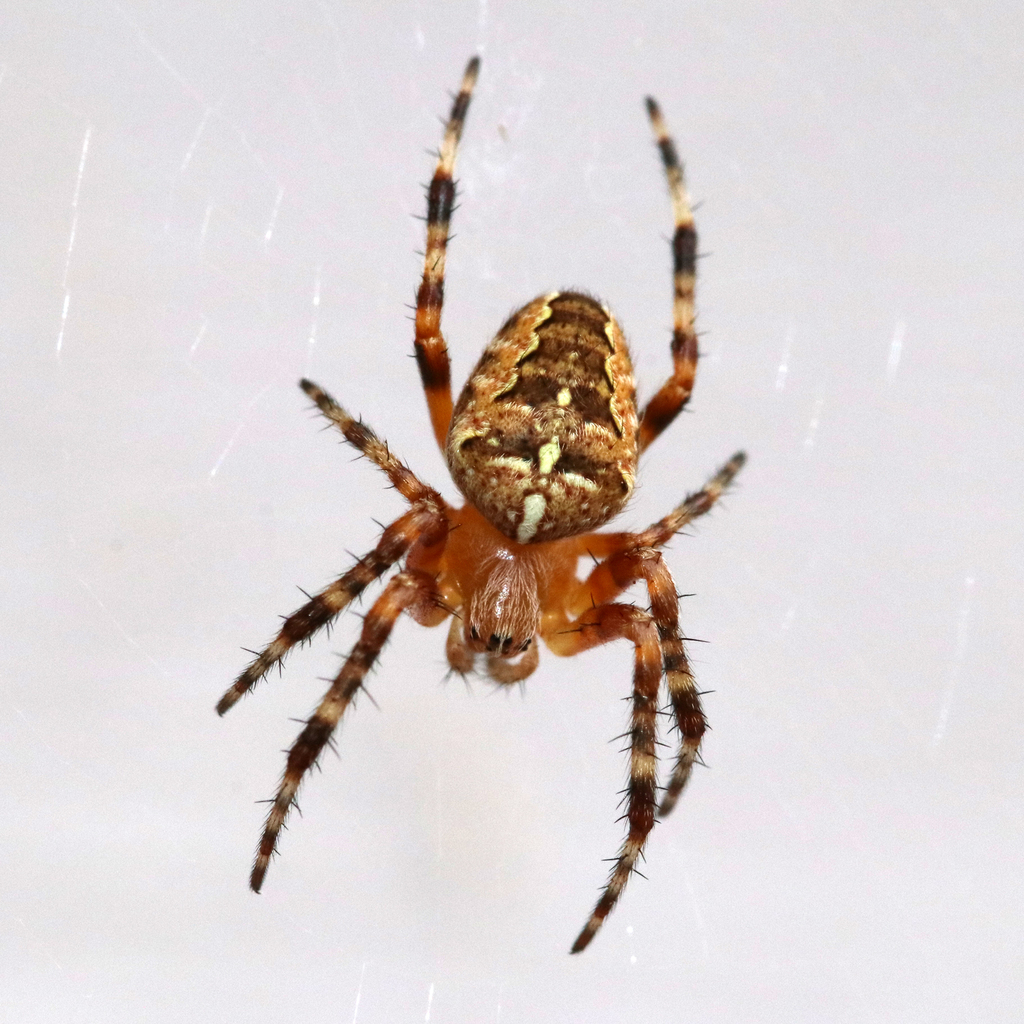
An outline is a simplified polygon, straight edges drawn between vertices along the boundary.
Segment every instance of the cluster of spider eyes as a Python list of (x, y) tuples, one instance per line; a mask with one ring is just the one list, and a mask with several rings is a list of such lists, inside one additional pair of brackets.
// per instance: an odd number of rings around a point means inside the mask
[[(487, 651), (502, 656), (506, 656), (513, 653), (512, 646), (513, 637), (509, 636), (501, 636), (492, 633), (487, 643)], [(518, 653), (523, 653), (532, 645), (532, 638), (527, 638), (518, 646)], [(479, 632), (475, 626), (470, 626), (470, 636), (473, 641), (479, 642), (481, 638)]]

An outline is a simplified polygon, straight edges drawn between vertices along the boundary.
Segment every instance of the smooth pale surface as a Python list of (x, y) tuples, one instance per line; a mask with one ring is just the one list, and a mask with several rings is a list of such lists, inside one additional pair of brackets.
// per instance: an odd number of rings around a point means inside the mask
[[(0, 1019), (21, 1022), (711, 1022), (1007, 1021), (1022, 1002), (1022, 369), (1021, 5), (668, 3), (656, 5), (246, 3), (61, 2), (12, 5), (0, 41), (0, 352), (3, 377), (2, 787)], [(305, 796), (259, 898), (244, 887), (263, 811), (290, 742), (358, 628), (352, 614), (220, 721), (212, 705), (284, 614), (369, 547), (402, 502), (313, 417), (295, 382), (308, 374), (378, 430), (417, 472), (455, 498), (429, 431), (405, 317), (420, 269), (422, 191), (451, 91), (472, 52), (484, 60), (465, 135), (445, 319), (457, 386), (510, 309), (551, 288), (583, 286), (609, 303), (626, 331), (647, 396), (668, 373), (670, 209), (641, 98), (656, 95), (686, 159), (704, 253), (698, 291), (704, 355), (691, 408), (643, 459), (640, 489), (618, 528), (646, 526), (742, 445), (751, 455), (737, 491), (668, 554), (684, 601), (686, 631), (713, 725), (693, 788), (651, 838), (645, 870), (584, 956), (567, 956), (622, 835), (617, 808), (631, 656), (625, 645), (564, 663), (545, 655), (523, 698), (442, 680), (444, 634), (403, 622), (362, 700)]]

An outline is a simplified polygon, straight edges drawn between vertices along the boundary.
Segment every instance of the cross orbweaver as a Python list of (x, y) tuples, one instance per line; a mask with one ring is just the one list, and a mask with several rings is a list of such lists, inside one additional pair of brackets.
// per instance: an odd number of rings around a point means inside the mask
[[(606, 306), (584, 293), (558, 290), (536, 298), (511, 315), (485, 351), (453, 407), (447, 348), (440, 329), (447, 241), (455, 191), (453, 173), (457, 148), (480, 63), (472, 58), (453, 103), (428, 195), (426, 261), (415, 308), (415, 351), (435, 436), (466, 505), (455, 509), (394, 456), (369, 427), (354, 419), (320, 387), (305, 379), (300, 386), (352, 446), (379, 466), (410, 507), (385, 529), (376, 548), (285, 620), (277, 636), (242, 673), (216, 706), (222, 715), (283, 659), (289, 650), (332, 622), (368, 585), (405, 560), (366, 615), (359, 639), (288, 753), (284, 775), (269, 811), (249, 883), (258, 892), (283, 824), (306, 773), (317, 761), (403, 612), (427, 627), (451, 618), (445, 653), (454, 672), (470, 674), (481, 657), (490, 680), (504, 686), (526, 679), (539, 664), (538, 636), (555, 655), (570, 656), (620, 638), (635, 646), (625, 838), (602, 894), (571, 950), (576, 954), (587, 946), (620, 896), (656, 819), (671, 812), (690, 774), (706, 726), (701, 701), (683, 648), (676, 587), (659, 549), (692, 520), (708, 512), (746, 460), (739, 451), (703, 486), (657, 523), (638, 533), (593, 533), (622, 509), (633, 491), (638, 457), (673, 420), (690, 397), (698, 355), (694, 319), (696, 232), (680, 163), (656, 102), (648, 97), (647, 110), (666, 172), (674, 217), (674, 327), (671, 375), (639, 414), (629, 353), (619, 325)], [(657, 801), (656, 742), (659, 687), (663, 674), (680, 743), (670, 781)], [(649, 589), (650, 611), (615, 599), (639, 580)], [(586, 555), (597, 563), (585, 579), (577, 579), (577, 564)]]

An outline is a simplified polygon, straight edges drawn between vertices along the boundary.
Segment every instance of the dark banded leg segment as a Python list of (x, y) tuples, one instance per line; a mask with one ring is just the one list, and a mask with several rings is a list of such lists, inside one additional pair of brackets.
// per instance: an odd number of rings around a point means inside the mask
[(342, 716), (352, 701), (387, 640), (400, 614), (404, 611), (430, 618), (438, 606), (441, 596), (432, 577), (425, 573), (413, 570), (400, 573), (391, 581), (366, 615), (359, 639), (328, 691), (289, 751), (282, 781), (270, 808), (250, 878), (250, 887), (259, 892), (280, 832), (304, 776), (317, 762)]
[(479, 58), (473, 57), (466, 66), (459, 93), (455, 97), (440, 150), (434, 175), (428, 190), (427, 231), (423, 277), (417, 295), (415, 326), (415, 354), (427, 400), (434, 434), (443, 452), (453, 408), (448, 351), (441, 330), (446, 253), (450, 221), (455, 195), (454, 169), (457, 149), (479, 68)]
[(674, 581), (661, 553), (650, 547), (624, 552), (608, 560), (609, 573), (623, 590), (642, 579), (646, 584), (651, 604), (651, 614), (658, 632), (669, 699), (680, 741), (672, 776), (664, 792), (658, 814), (664, 817), (672, 810), (689, 778), (694, 762), (698, 759), (701, 740), (707, 727), (699, 694), (686, 655), (679, 625), (679, 604)]
[(629, 779), (626, 794), (628, 831), (604, 890), (590, 918), (573, 945), (571, 952), (577, 953), (585, 949), (615, 905), (636, 865), (655, 820), (656, 798), (656, 732), (659, 686), (662, 670), (663, 655), (656, 625), (649, 614), (631, 605), (607, 604), (590, 610), (574, 623), (572, 630), (544, 638), (557, 654), (569, 655), (622, 638), (631, 640), (635, 647), (635, 662), (629, 739), (630, 743)]
[(694, 323), (695, 309), (694, 305), (697, 235), (682, 168), (673, 141), (668, 132), (657, 103), (649, 96), (645, 103), (665, 169), (672, 206), (675, 228), (672, 242), (674, 297), (673, 308), (672, 375), (648, 403), (642, 415), (639, 434), (639, 446), (641, 453), (671, 423), (689, 399), (693, 386), (698, 356), (697, 339)]
[(403, 557), (417, 540), (446, 535), (448, 527), (446, 517), (427, 503), (418, 503), (386, 528), (377, 546), (351, 569), (287, 618), (275, 638), (242, 673), (217, 704), (216, 710), (221, 716), (257, 684), (272, 668), (280, 663), (291, 648), (310, 639), (314, 634), (333, 620), (353, 599)]

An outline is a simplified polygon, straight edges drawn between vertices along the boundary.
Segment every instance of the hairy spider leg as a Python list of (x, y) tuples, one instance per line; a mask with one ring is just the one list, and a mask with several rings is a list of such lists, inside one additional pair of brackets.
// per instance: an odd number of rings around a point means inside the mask
[(635, 662), (629, 736), (630, 746), (629, 779), (626, 792), (626, 817), (628, 831), (604, 890), (590, 918), (573, 945), (571, 952), (578, 953), (586, 947), (616, 903), (641, 854), (648, 835), (654, 826), (656, 803), (656, 734), (659, 686), (662, 672), (663, 654), (655, 622), (648, 613), (631, 605), (605, 604), (590, 610), (573, 623), (573, 628), (544, 638), (548, 645), (559, 654), (570, 655), (622, 638), (629, 639), (635, 646)]
[(707, 513), (723, 494), (745, 463), (747, 458), (745, 452), (738, 451), (705, 483), (704, 487), (685, 498), (674, 510), (647, 529), (636, 535), (638, 543), (649, 546), (659, 547), (665, 544), (691, 521)]
[(439, 524), (435, 513), (423, 505), (418, 504), (385, 528), (378, 545), (337, 580), (309, 600), (306, 604), (286, 618), (278, 634), (250, 664), (226, 692), (216, 706), (218, 714), (223, 715), (243, 696), (251, 690), (275, 665), (279, 664), (295, 645), (305, 642), (339, 615), (352, 600), (402, 558), (419, 538), (436, 530)]
[(680, 741), (671, 777), (663, 796), (658, 815), (665, 816), (671, 811), (689, 778), (694, 763), (698, 757), (701, 740), (707, 726), (695, 680), (690, 669), (679, 627), (679, 606), (674, 582), (661, 553), (650, 547), (639, 547), (611, 556), (600, 568), (604, 571), (600, 580), (593, 582), (610, 584), (608, 589), (617, 593), (644, 579), (648, 589), (652, 615), (656, 624), (663, 652), (663, 663), (669, 699)]
[(315, 403), (322, 414), (340, 430), (348, 442), (381, 469), (389, 478), (393, 486), (411, 503), (428, 500), (444, 503), (439, 494), (434, 489), (423, 483), (397, 457), (393, 455), (384, 441), (380, 440), (371, 428), (354, 418), (323, 389), (308, 379), (302, 379), (298, 385)]
[[(626, 634), (621, 632), (604, 640), (592, 631), (576, 632), (587, 622), (601, 616), (606, 608), (633, 607), (611, 604), (614, 599), (641, 579), (647, 584), (652, 614), (636, 611), (654, 623), (661, 658), (658, 681), (663, 670), (680, 743), (670, 780), (665, 789), (658, 814), (667, 815), (676, 804), (695, 763), (706, 724), (698, 690), (687, 660), (679, 625), (679, 606), (674, 581), (661, 553), (656, 551), (689, 522), (709, 511), (746, 461), (743, 452), (737, 453), (698, 491), (688, 496), (674, 511), (643, 532), (596, 534), (576, 539), (579, 555), (589, 554), (602, 559), (585, 580), (579, 581), (563, 596), (562, 614), (545, 618), (544, 638), (554, 653), (567, 656)], [(602, 897), (571, 951), (578, 952), (587, 946), (618, 899), (645, 841), (646, 832), (629, 817), (630, 830)], [(636, 781), (636, 756), (631, 759), (629, 794), (632, 808), (632, 793), (645, 794), (643, 780)], [(636, 693), (640, 682), (634, 681), (634, 722), (630, 734), (636, 740)], [(638, 645), (636, 680), (640, 675), (640, 650)], [(621, 625), (625, 613), (617, 613)], [(645, 820), (638, 809), (639, 821)]]
[(338, 579), (285, 619), (279, 633), (245, 669), (216, 705), (221, 716), (281, 662), (291, 648), (310, 639), (315, 633), (328, 624), (358, 595), (402, 558), (417, 541), (423, 546), (443, 544), (448, 528), (445, 503), (437, 492), (422, 483), (388, 449), (369, 427), (355, 420), (322, 389), (305, 379), (299, 384), (316, 403), (324, 415), (341, 430), (348, 441), (386, 473), (396, 488), (413, 506), (385, 529), (377, 546)]
[(615, 581), (613, 569), (607, 560), (613, 556), (631, 549), (647, 547), (660, 548), (692, 521), (709, 512), (728, 487), (746, 461), (745, 453), (737, 452), (697, 491), (690, 494), (669, 514), (643, 531), (595, 533), (572, 539), (579, 557), (590, 556), (599, 562), (584, 581), (576, 581), (573, 592), (565, 598), (565, 615), (576, 616), (593, 605), (615, 600), (629, 584), (620, 587)]
[(327, 692), (288, 752), (286, 766), (280, 786), (269, 811), (250, 878), (250, 888), (259, 892), (280, 832), (304, 776), (317, 761), (332, 735), (341, 717), (361, 687), (366, 676), (387, 641), (398, 618), (404, 610), (423, 625), (437, 625), (449, 614), (442, 605), (434, 579), (428, 574), (415, 570), (401, 572), (392, 579), (367, 613), (359, 639)]
[(697, 336), (694, 323), (695, 314), (694, 297), (695, 290), (697, 234), (683, 172), (674, 144), (655, 99), (647, 97), (646, 106), (665, 169), (672, 206), (675, 228), (672, 244), (674, 297), (673, 306), (672, 375), (647, 404), (642, 414), (639, 432), (639, 449), (642, 453), (674, 419), (689, 399), (693, 388), (698, 356)]
[(415, 323), (415, 354), (427, 400), (433, 431), (443, 453), (453, 409), (449, 357), (441, 329), (446, 255), (450, 222), (455, 196), (454, 169), (457, 149), (480, 64), (479, 57), (473, 57), (465, 70), (459, 93), (455, 97), (440, 150), (434, 175), (428, 190), (426, 245), (423, 277), (417, 295)]

